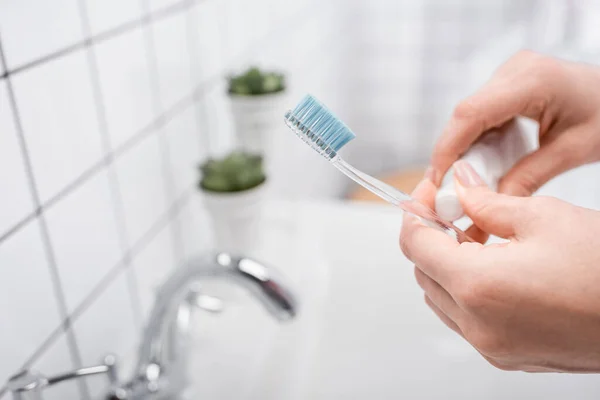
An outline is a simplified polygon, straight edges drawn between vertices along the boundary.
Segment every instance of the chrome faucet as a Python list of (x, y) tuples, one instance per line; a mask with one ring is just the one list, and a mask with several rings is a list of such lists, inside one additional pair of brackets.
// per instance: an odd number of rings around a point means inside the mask
[(275, 271), (252, 259), (243, 257), (236, 257), (226, 253), (220, 253), (192, 260), (174, 273), (159, 290), (139, 350), (139, 357), (136, 369), (137, 375), (132, 381), (114, 390), (113, 399), (165, 399), (177, 398), (177, 394), (187, 386), (187, 373), (188, 332), (190, 316), (194, 301), (201, 293), (198, 283), (206, 279), (224, 279), (240, 285), (257, 298), (277, 320), (287, 320), (293, 318), (297, 311), (296, 299), (288, 287), (284, 286), (279, 277), (275, 277)]
[[(261, 302), (270, 314), (278, 320), (283, 321), (295, 318), (297, 311), (296, 299), (289, 287), (285, 285), (275, 271), (250, 258), (234, 256), (227, 253), (216, 253), (188, 261), (174, 272), (170, 277), (158, 290), (154, 306), (144, 331), (138, 354), (137, 366), (131, 379), (121, 384), (116, 382), (116, 375), (112, 360), (109, 367), (102, 366), (94, 367), (99, 372), (108, 372), (112, 387), (106, 397), (110, 400), (158, 400), (179, 398), (188, 385), (188, 350), (190, 319), (192, 310), (203, 297), (199, 283), (209, 279), (215, 279), (227, 281), (240, 285)], [(35, 373), (28, 375), (28, 379), (15, 380), (9, 387), (15, 399), (42, 399), (41, 391), (53, 381)], [(86, 376), (75, 371), (61, 376)], [(32, 376), (36, 378), (32, 384)]]

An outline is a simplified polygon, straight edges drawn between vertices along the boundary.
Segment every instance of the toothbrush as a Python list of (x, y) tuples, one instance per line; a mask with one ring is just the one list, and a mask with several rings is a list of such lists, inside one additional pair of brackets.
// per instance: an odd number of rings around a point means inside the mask
[(376, 195), (407, 212), (423, 219), (431, 225), (447, 233), (460, 242), (472, 242), (473, 240), (464, 232), (449, 222), (442, 219), (430, 208), (402, 192), (355, 168), (341, 158), (338, 151), (357, 136), (324, 105), (314, 97), (307, 94), (293, 110), (286, 112), (284, 120), (286, 124), (295, 134), (312, 148), (327, 159), (339, 170), (351, 179)]

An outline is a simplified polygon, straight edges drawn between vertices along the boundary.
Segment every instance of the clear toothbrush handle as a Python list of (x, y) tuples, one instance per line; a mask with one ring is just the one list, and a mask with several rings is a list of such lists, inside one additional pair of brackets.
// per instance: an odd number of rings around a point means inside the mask
[(441, 219), (435, 212), (425, 205), (406, 194), (391, 186), (355, 168), (346, 162), (340, 156), (336, 156), (330, 159), (334, 166), (351, 179), (376, 195), (407, 212), (412, 214), (425, 220), (433, 226), (445, 232), (454, 238), (459, 242), (473, 242), (473, 240), (463, 231), (450, 222)]

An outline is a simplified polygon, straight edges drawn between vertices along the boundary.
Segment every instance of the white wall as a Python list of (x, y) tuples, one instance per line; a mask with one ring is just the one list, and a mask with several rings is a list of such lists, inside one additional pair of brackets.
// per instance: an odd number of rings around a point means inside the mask
[[(600, 29), (597, 23), (600, 12), (599, 2), (591, 0), (496, 0), (490, 1), (468, 0), (353, 0), (348, 2), (347, 37), (352, 42), (343, 60), (345, 67), (341, 77), (339, 91), (346, 94), (340, 112), (359, 137), (343, 152), (352, 163), (372, 173), (396, 171), (406, 167), (426, 166), (432, 149), (455, 105), (487, 81), (497, 67), (520, 49), (527, 48), (570, 59), (600, 64)], [(590, 207), (600, 208), (600, 187), (595, 186), (600, 166), (584, 167), (552, 182), (542, 193), (556, 196)]]
[(424, 0), (420, 1), (402, 0), (353, 0), (349, 34), (354, 46), (345, 59), (348, 63), (345, 83), (348, 91), (346, 106), (350, 125), (355, 129), (361, 144), (349, 149), (353, 162), (374, 173), (393, 170), (404, 167), (422, 166), (427, 163), (434, 140), (441, 132), (444, 123), (458, 99), (458, 95), (467, 78), (464, 73), (470, 55), (504, 32), (517, 21), (528, 18), (528, 9), (533, 1)]
[[(0, 399), (10, 396), (2, 389), (8, 377), (23, 368), (34, 368), (50, 374), (98, 362), (107, 351), (126, 356), (134, 352), (143, 319), (149, 310), (154, 286), (185, 257), (207, 249), (210, 241), (209, 225), (196, 193), (197, 163), (209, 154), (232, 145), (232, 136), (223, 78), (232, 69), (244, 68), (251, 62), (288, 70), (299, 90), (290, 94), (298, 96), (309, 87), (334, 102), (327, 75), (332, 67), (321, 68), (324, 48), (336, 38), (335, 1), (323, 7), (318, 1), (247, 0), (56, 0), (9, 0), (0, 5), (0, 41), (3, 51), (0, 72), (0, 249), (0, 320), (2, 336), (0, 343)], [(105, 384), (101, 379), (83, 383), (66, 383), (49, 391), (49, 399), (90, 398), (101, 392)]]

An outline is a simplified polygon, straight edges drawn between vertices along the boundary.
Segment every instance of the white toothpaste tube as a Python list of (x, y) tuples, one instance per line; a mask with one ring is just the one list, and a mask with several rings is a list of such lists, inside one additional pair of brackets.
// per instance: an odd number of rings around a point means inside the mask
[[(493, 129), (487, 132), (477, 141), (471, 147), (461, 158), (469, 163), (482, 179), (492, 190), (497, 191), (500, 179), (522, 158), (537, 149), (538, 124), (532, 121), (522, 118), (516, 118), (500, 128)], [(456, 192), (452, 168), (451, 167), (444, 177), (436, 196), (435, 206), (437, 214), (443, 219), (450, 221), (454, 221), (462, 217), (464, 213)]]

